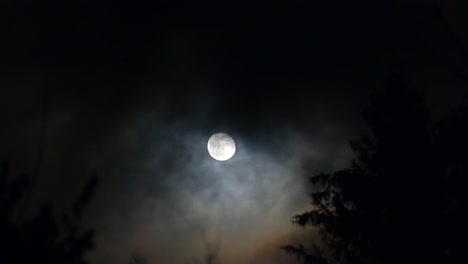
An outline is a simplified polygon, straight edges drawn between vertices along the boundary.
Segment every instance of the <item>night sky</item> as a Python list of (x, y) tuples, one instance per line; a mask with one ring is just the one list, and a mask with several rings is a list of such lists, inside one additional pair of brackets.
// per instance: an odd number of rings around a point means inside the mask
[[(64, 211), (91, 175), (96, 173), (101, 181), (86, 216), (86, 224), (96, 230), (96, 247), (87, 257), (91, 263), (128, 263), (131, 254), (137, 252), (148, 257), (151, 263), (187, 263), (201, 259), (208, 250), (215, 250), (221, 263), (294, 263), (278, 248), (285, 243), (304, 240), (304, 230), (291, 224), (291, 217), (307, 208), (309, 202), (307, 194), (309, 174), (340, 169), (353, 157), (347, 142), (367, 130), (360, 113), (371, 95), (392, 71), (408, 74), (412, 88), (422, 90), (437, 115), (443, 115), (452, 106), (461, 102), (468, 78), (468, 33), (467, 4), (463, 1), (440, 0), (440, 10), (428, 1), (290, 1), (279, 3), (252, 1), (156, 1), (148, 2), (116, 1), (2, 1), (0, 8), (1, 33), (0, 50), (0, 159), (8, 162), (14, 175), (36, 175), (33, 197), (29, 210), (34, 213), (40, 203), (48, 200)], [(226, 162), (215, 161), (207, 153), (206, 144), (209, 137), (215, 132), (225, 132), (233, 137), (238, 147), (235, 156)]]

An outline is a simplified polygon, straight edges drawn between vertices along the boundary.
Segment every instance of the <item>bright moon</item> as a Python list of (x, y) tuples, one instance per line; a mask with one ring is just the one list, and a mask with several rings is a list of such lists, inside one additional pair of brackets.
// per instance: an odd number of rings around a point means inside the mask
[(217, 133), (213, 135), (212, 135), (208, 141), (207, 146), (208, 151), (211, 156), (215, 159), (221, 161), (225, 161), (229, 159), (234, 155), (236, 150), (236, 146), (234, 141), (232, 137), (227, 134), (223, 133)]

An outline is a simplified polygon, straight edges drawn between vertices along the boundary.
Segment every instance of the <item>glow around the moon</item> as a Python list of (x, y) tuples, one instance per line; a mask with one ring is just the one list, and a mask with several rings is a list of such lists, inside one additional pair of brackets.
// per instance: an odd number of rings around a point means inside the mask
[(235, 153), (236, 149), (236, 145), (232, 137), (227, 134), (223, 133), (217, 133), (213, 135), (212, 135), (208, 141), (207, 146), (208, 151), (211, 156), (215, 159), (221, 161), (225, 161), (231, 158)]

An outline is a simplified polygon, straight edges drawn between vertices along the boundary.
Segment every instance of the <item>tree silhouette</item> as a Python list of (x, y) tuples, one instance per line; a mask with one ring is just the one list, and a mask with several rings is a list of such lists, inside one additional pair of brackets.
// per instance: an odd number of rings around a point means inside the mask
[(62, 214), (61, 222), (56, 220), (52, 206), (45, 204), (41, 206), (39, 214), (31, 219), (24, 221), (15, 218), (15, 214), (18, 208), (19, 202), (26, 192), (30, 191), (30, 180), (28, 176), (16, 177), (9, 177), (8, 168), (6, 164), (1, 164), (0, 170), (0, 263), (10, 263), (14, 264), (33, 263), (48, 263), (52, 264), (59, 263), (81, 264), (86, 263), (83, 257), (84, 253), (93, 248), (93, 239), (94, 233), (92, 230), (83, 228), (81, 222), (83, 211), (90, 200), (97, 184), (97, 177), (93, 175), (83, 189), (77, 200), (73, 203), (71, 213)]
[(394, 76), (387, 81), (385, 90), (372, 98), (370, 105), (364, 110), (363, 117), (371, 129), (371, 135), (363, 135), (359, 140), (351, 141), (350, 145), (356, 156), (347, 168), (331, 173), (323, 173), (310, 178), (316, 190), (311, 193), (312, 209), (299, 215), (293, 216), (293, 222), (301, 226), (312, 225), (319, 228), (323, 243), (322, 250), (318, 246), (307, 250), (300, 245), (283, 247), (287, 253), (295, 255), (305, 263), (462, 263), (461, 260), (466, 260), (467, 224), (467, 193), (463, 188), (467, 186), (467, 167), (468, 161), (466, 152), (468, 114), (467, 107), (460, 107), (450, 117), (439, 122), (431, 122), (429, 108), (425, 105), (422, 95), (408, 88), (407, 82), (402, 77)]
[(467, 263), (468, 259), (466, 250), (468, 243), (468, 194), (465, 187), (468, 186), (468, 153), (467, 149), (468, 145), (468, 95), (463, 104), (453, 110), (451, 115), (438, 123), (438, 136), (437, 149), (439, 154), (437, 158), (445, 164), (444, 171), (444, 179), (441, 183), (440, 187), (443, 192), (442, 200), (445, 206), (442, 208), (441, 213), (443, 222), (441, 223), (444, 227), (440, 235), (440, 239), (446, 243), (446, 247), (447, 263)]

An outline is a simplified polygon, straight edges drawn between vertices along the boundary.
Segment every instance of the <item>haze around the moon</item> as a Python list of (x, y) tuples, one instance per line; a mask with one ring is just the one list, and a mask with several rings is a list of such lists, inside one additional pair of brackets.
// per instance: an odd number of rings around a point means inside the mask
[[(233, 5), (224, 12), (215, 12), (196, 1), (184, 7), (164, 1), (151, 1), (158, 9), (113, 0), (111, 9), (107, 2), (81, 0), (79, 4), (56, 0), (53, 5), (20, 1), (3, 1), (22, 10), (16, 12), (2, 7), (5, 20), (14, 17), (15, 23), (7, 23), (1, 43), (3, 70), (0, 93), (0, 160), (9, 162), (12, 176), (37, 174), (32, 198), (34, 211), (44, 202), (51, 202), (58, 212), (68, 210), (91, 174), (99, 176), (100, 184), (84, 217), (87, 225), (96, 231), (95, 247), (88, 257), (90, 263), (128, 264), (134, 251), (147, 257), (149, 263), (199, 264), (208, 250), (217, 253), (217, 260), (224, 264), (276, 264), (295, 263), (280, 248), (283, 244), (302, 244), (303, 230), (291, 224), (291, 217), (310, 208), (308, 177), (320, 172), (331, 172), (347, 166), (351, 156), (348, 140), (357, 138), (366, 129), (361, 119), (361, 108), (381, 81), (381, 70), (395, 67), (415, 71), (413, 86), (426, 89), (431, 106), (457, 105), (467, 87), (448, 70), (464, 65), (462, 56), (455, 56), (457, 47), (429, 13), (415, 14), (413, 9), (404, 12), (396, 3), (410, 1), (383, 1), (390, 7), (384, 10), (377, 1), (368, 8), (361, 8), (345, 1), (292, 5), (272, 5), (268, 12), (262, 4)], [(237, 147), (235, 157), (226, 162), (217, 162), (206, 151), (208, 137), (221, 127), (233, 135)], [(447, 17), (455, 23), (468, 19), (454, 3), (458, 1), (440, 1), (454, 6)], [(427, 58), (428, 54), (438, 58), (437, 62)], [(456, 84), (458, 91), (446, 89)], [(426, 46), (428, 53), (420, 51)]]

